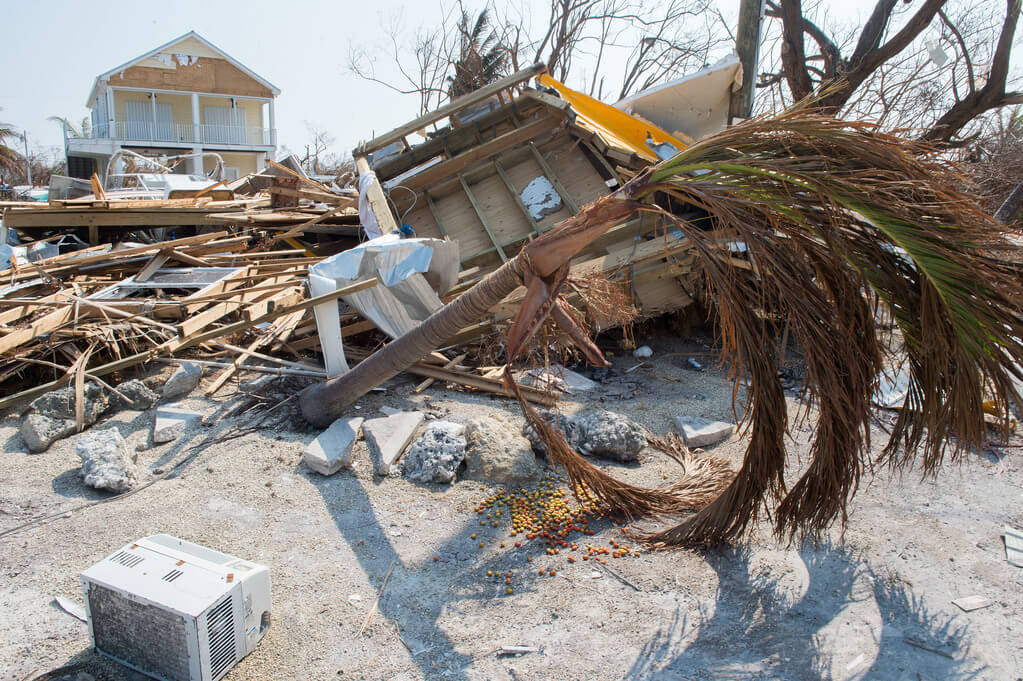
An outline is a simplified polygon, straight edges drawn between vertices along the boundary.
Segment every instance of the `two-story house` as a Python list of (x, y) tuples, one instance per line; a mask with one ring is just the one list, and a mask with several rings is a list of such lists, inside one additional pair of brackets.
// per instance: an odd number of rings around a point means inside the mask
[[(108, 159), (118, 150), (127, 149), (149, 157), (215, 152), (223, 158), (227, 177), (232, 178), (260, 170), (273, 155), (276, 144), (274, 101), (280, 90), (193, 31), (97, 76), (89, 95), (87, 105), (91, 112), (91, 126), (80, 133), (68, 130), (65, 135), (68, 175), (87, 179), (94, 171), (103, 176)], [(176, 170), (193, 174), (210, 171), (216, 159), (207, 156), (201, 160), (189, 159)]]

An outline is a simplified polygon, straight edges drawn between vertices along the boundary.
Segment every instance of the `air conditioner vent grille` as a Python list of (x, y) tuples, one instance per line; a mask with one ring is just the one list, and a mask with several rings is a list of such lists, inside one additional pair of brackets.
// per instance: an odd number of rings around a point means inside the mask
[(210, 652), (210, 664), (211, 678), (215, 681), (221, 677), (237, 660), (233, 607), (232, 598), (228, 596), (208, 611), (207, 622)]
[(122, 550), (110, 557), (109, 560), (116, 563), (123, 565), (130, 568), (136, 566), (144, 560), (144, 557), (140, 555), (127, 552)]
[(161, 579), (168, 582), (172, 582), (182, 575), (184, 573), (180, 570), (176, 569), (173, 569), (164, 575)]

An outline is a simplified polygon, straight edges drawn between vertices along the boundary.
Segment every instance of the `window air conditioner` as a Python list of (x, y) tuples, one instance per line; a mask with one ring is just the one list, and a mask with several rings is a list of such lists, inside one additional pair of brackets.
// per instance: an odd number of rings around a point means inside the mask
[(90, 633), (96, 651), (145, 674), (166, 681), (217, 681), (235, 664), (253, 650), (270, 625), (270, 579), (267, 567), (161, 533), (127, 545), (80, 574)]

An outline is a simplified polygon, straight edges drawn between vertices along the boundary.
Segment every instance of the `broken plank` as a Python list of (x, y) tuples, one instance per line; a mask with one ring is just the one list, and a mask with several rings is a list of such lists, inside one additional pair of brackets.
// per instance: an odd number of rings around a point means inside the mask
[[(271, 312), (261, 318), (241, 321), (188, 337), (174, 338), (154, 348), (95, 367), (88, 368), (88, 374), (98, 377), (149, 361), (160, 356), (171, 355), (181, 350), (248, 328), (282, 315), (307, 309), (377, 285), (380, 280), (372, 278), (301, 302), (287, 309)], [(32, 398), (63, 386), (69, 382), (71, 376), (65, 376), (61, 378), (8, 396), (0, 397), (0, 410), (21, 401)]]
[(496, 93), (524, 82), (537, 75), (546, 71), (546, 66), (541, 63), (536, 63), (509, 76), (462, 96), (391, 131), (362, 144), (353, 152), (353, 156), (367, 154), (396, 142), (403, 140), (406, 136), (441, 120), (460, 110), (489, 98)]
[[(381, 183), (374, 174), (374, 178), (370, 183), (366, 191), (366, 195), (372, 212), (376, 219), (382, 234), (386, 235), (398, 230), (398, 225), (392, 213)], [(358, 173), (360, 178), (364, 177), (372, 172), (368, 161), (365, 155), (357, 155), (355, 159)]]
[(417, 191), (458, 173), (481, 161), (485, 160), (521, 143), (532, 139), (561, 125), (564, 120), (558, 116), (551, 115), (537, 120), (499, 136), (450, 159), (433, 165), (404, 180), (401, 185)]
[[(432, 378), (427, 378), (413, 389), (413, 393), (421, 393), (432, 385), (436, 379)], [(455, 367), (467, 357), (467, 353), (463, 353), (443, 365), (443, 369), (452, 369)]]

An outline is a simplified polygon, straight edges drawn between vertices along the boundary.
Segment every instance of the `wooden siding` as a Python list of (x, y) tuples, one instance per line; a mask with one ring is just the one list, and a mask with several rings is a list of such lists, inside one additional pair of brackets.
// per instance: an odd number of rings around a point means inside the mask
[(111, 76), (109, 82), (112, 87), (133, 87), (267, 98), (273, 97), (273, 93), (265, 86), (225, 60), (205, 57), (199, 57), (190, 65), (177, 64), (176, 68), (160, 68), (141, 66), (134, 66)]

